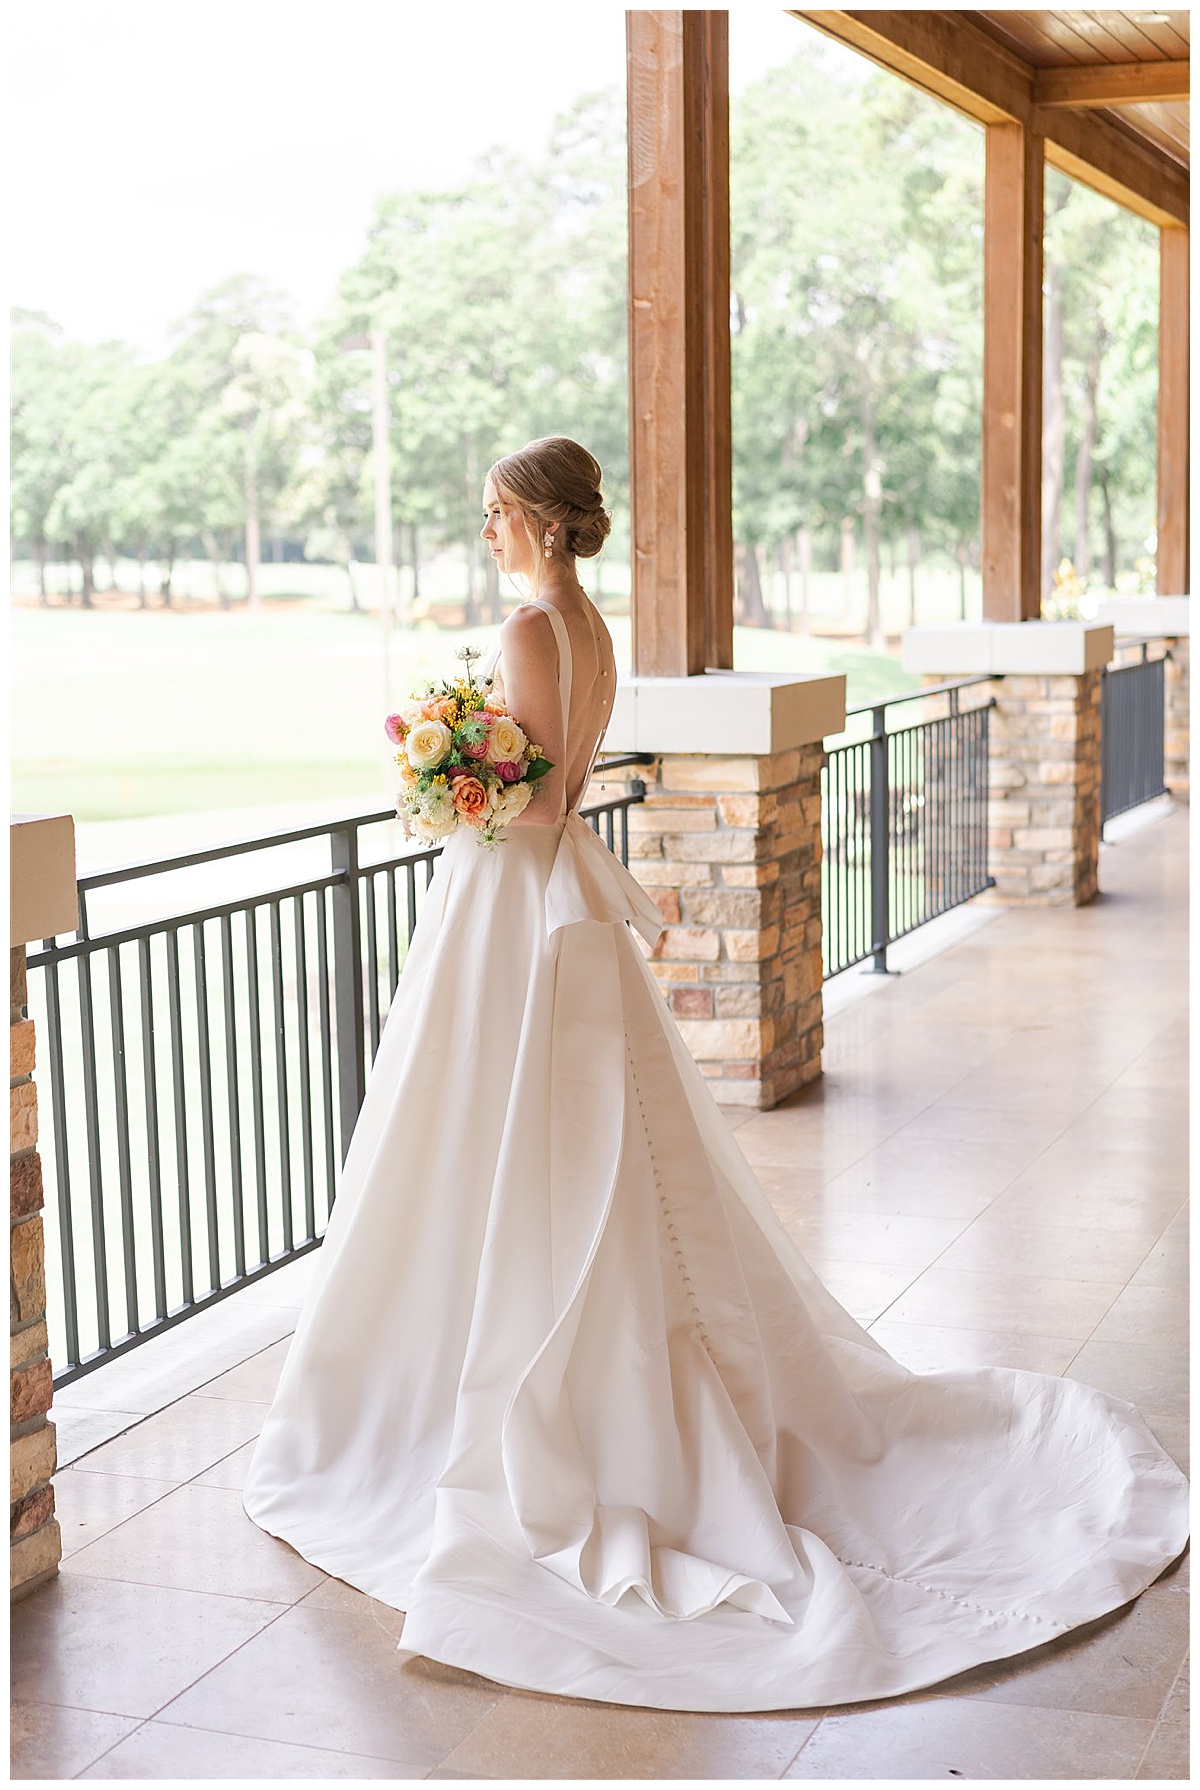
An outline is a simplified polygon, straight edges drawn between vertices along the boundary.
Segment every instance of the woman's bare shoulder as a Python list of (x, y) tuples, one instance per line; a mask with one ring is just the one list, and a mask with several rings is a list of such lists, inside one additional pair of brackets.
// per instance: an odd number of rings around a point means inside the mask
[(532, 604), (522, 604), (512, 611), (501, 625), (500, 638), (506, 649), (515, 649), (524, 655), (535, 657), (548, 655), (555, 646), (554, 626), (544, 611)]

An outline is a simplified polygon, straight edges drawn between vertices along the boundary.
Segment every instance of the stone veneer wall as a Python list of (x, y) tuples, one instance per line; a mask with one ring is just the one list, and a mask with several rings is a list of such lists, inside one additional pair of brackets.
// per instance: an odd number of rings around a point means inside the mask
[(1170, 653), (1165, 670), (1166, 715), (1165, 720), (1165, 782), (1172, 795), (1181, 800), (1190, 801), (1189, 745), (1190, 739), (1190, 636), (1171, 637), (1165, 643)]
[[(1008, 674), (994, 681), (997, 707), (991, 711), (988, 819), (988, 866), (997, 886), (977, 899), (1048, 905), (1083, 905), (1097, 894), (1100, 838), (1100, 669), (1074, 674)], [(924, 686), (945, 681), (945, 674), (922, 675)]]
[(35, 1044), (33, 1023), (26, 1015), (25, 947), (17, 945), (10, 952), (10, 1595), (19, 1598), (56, 1573), (62, 1549), (51, 1480), (56, 1464), (55, 1431), (48, 1418), (53, 1393), (52, 1370), (48, 1356), (44, 1241), (40, 1213), (43, 1203), (41, 1165), (37, 1150), (37, 1097), (33, 1079)]
[(821, 829), (820, 773), (826, 755), (820, 742), (763, 757), (664, 755), (652, 766), (605, 773), (606, 784), (641, 775), (647, 784), (646, 801), (630, 810), (630, 869), (657, 902), (667, 928), (649, 961), (681, 1032), (719, 1102), (767, 1109), (820, 1075), (822, 1042)]

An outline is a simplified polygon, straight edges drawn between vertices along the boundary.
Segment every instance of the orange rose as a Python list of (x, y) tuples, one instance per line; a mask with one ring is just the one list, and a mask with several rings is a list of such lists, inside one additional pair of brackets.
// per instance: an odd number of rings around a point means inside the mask
[(456, 778), (453, 783), (453, 803), (455, 808), (470, 824), (479, 825), (483, 823), (490, 806), (488, 793), (481, 779), (469, 775)]

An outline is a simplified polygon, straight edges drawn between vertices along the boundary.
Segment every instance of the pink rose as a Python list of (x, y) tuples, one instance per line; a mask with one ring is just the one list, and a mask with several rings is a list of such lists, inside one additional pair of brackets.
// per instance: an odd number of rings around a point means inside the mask
[(465, 743), (461, 749), (466, 755), (474, 759), (482, 759), (486, 757), (488, 749), (486, 732), (484, 736), (477, 744)]
[(399, 714), (388, 715), (385, 724), (385, 732), (388, 739), (394, 744), (398, 745), (402, 744), (408, 730), (407, 725)]
[(506, 783), (513, 783), (520, 780), (522, 773), (522, 768), (517, 762), (509, 760), (496, 763), (494, 769), (502, 781)]

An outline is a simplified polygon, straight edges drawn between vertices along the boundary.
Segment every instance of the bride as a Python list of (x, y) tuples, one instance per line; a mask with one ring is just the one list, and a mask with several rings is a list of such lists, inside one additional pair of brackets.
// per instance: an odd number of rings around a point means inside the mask
[(628, 1704), (705, 1712), (795, 1708), (893, 1696), (1035, 1646), (1132, 1599), (1184, 1548), (1189, 1486), (1132, 1406), (1075, 1381), (996, 1367), (914, 1374), (895, 1361), (825, 1290), (775, 1215), (673, 1024), (631, 926), (653, 946), (663, 929), (658, 909), (578, 813), (612, 708), (616, 675), (609, 633), (576, 577), (576, 557), (598, 553), (609, 528), (596, 461), (573, 441), (550, 437), (500, 460), (485, 482), (483, 536), (502, 570), (528, 578), (533, 595), (504, 622), (492, 667), (510, 710), (555, 766), (493, 851), (459, 827), (439, 858), (387, 1022), (309, 1295), (249, 1471), (244, 1507), (254, 1521), (321, 1568), (406, 1613), (401, 1648), (514, 1686)]

